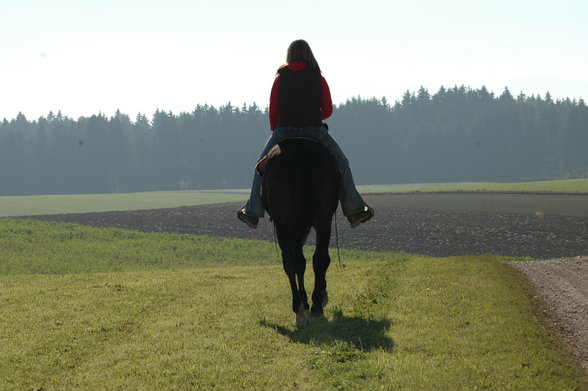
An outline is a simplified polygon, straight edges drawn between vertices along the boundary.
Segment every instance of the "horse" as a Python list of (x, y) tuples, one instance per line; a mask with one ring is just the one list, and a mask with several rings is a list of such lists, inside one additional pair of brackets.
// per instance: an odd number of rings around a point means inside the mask
[(313, 139), (293, 138), (280, 142), (269, 154), (264, 169), (262, 185), (262, 197), (264, 206), (275, 226), (275, 231), (281, 252), (283, 267), (289, 281), (292, 293), (292, 309), (296, 316), (296, 325), (300, 328), (308, 323), (307, 313), (309, 309), (308, 299), (304, 284), (304, 278), (306, 263), (303, 252), (303, 248), (312, 226), (316, 233), (316, 243), (313, 257), (313, 266), (315, 280), (310, 311), (312, 316), (323, 316), (323, 309), (328, 303), (326, 273), (330, 263), (329, 248), (332, 220), (338, 204), (341, 182), (340, 174), (336, 161), (326, 147)]

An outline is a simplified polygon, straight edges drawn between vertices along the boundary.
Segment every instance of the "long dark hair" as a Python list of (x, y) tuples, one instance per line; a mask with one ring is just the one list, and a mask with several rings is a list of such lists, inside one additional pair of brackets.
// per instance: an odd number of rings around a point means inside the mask
[(320, 73), (321, 71), (318, 62), (317, 62), (309, 45), (305, 40), (300, 39), (292, 42), (288, 48), (286, 62), (289, 64), (293, 62), (298, 61), (306, 62), (310, 68), (314, 68)]

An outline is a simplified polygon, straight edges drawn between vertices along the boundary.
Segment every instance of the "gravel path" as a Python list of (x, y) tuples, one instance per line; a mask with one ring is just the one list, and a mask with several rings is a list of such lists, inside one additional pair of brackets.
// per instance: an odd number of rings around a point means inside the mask
[[(549, 327), (561, 340), (579, 364), (585, 373), (588, 373), (588, 256), (573, 257), (545, 260), (537, 260), (525, 262), (508, 262), (514, 267), (523, 272), (530, 280), (545, 302), (547, 307), (543, 314), (545, 320)], [(555, 312), (557, 317), (550, 316), (549, 311)]]
[[(443, 195), (418, 194), (414, 195), (381, 195), (365, 196), (366, 201), (377, 211), (373, 220), (352, 230), (339, 210), (337, 217), (337, 231), (333, 230), (332, 246), (336, 244), (334, 232), (338, 233), (340, 247), (366, 250), (404, 252), (434, 256), (473, 255), (490, 253), (514, 256), (527, 256), (538, 260), (523, 262), (510, 262), (512, 266), (524, 273), (534, 285), (548, 308), (540, 314), (553, 334), (563, 342), (584, 372), (588, 374), (588, 196), (465, 194)], [(149, 232), (170, 232), (266, 240), (274, 241), (273, 227), (266, 219), (262, 220), (257, 230), (251, 230), (236, 219), (236, 211), (241, 204), (230, 203), (154, 210), (35, 216), (28, 218), (79, 223), (92, 226), (125, 228)], [(311, 234), (309, 244), (314, 242)]]

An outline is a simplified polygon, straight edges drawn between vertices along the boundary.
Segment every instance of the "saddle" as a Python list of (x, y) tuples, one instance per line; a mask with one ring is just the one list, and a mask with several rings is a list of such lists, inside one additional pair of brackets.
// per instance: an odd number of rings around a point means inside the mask
[[(259, 175), (263, 176), (267, 162), (274, 157), (280, 155), (282, 152), (279, 143), (272, 147), (269, 152), (260, 159), (256, 164), (255, 169)], [(284, 141), (294, 139), (299, 139), (306, 140), (318, 143), (319, 141), (313, 138), (309, 137), (291, 137), (281, 141)]]

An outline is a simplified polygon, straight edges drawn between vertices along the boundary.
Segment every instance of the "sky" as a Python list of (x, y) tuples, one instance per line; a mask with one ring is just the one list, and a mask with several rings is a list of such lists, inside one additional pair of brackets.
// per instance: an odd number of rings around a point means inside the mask
[(268, 105), (270, 89), (278, 67), (284, 63), (287, 47), (295, 38), (308, 41), (330, 86), (333, 102), (338, 105), (353, 97), (386, 97), (390, 103), (400, 100), (404, 92), (427, 88), (432, 95), (441, 87), (465, 86), (477, 89), (483, 86), (498, 95), (507, 87), (515, 95), (521, 92), (544, 96), (547, 91), (555, 98), (588, 99), (588, 2), (583, 0), (403, 1), (298, 0), (294, 1), (174, 0), (0, 0), (0, 119), (13, 119), (20, 111), (30, 120), (58, 111), (73, 118), (101, 113), (112, 116), (117, 109), (133, 118), (139, 113), (151, 116), (156, 109), (177, 113), (191, 111), (199, 104), (240, 106), (254, 103), (263, 108)]

